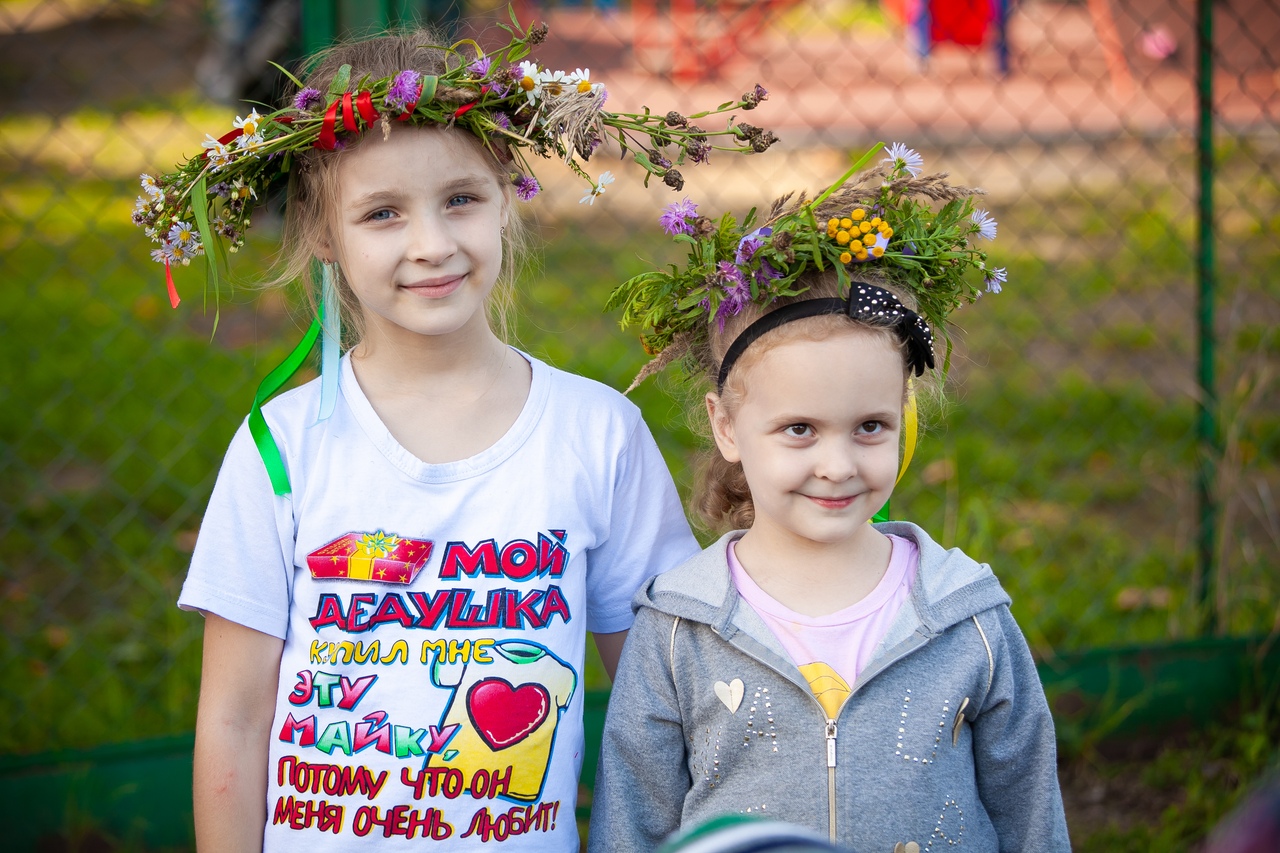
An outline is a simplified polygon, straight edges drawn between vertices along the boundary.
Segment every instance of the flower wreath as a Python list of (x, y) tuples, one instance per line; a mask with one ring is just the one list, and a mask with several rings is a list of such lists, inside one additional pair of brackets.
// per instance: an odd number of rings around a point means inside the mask
[(809, 270), (835, 269), (841, 292), (848, 294), (851, 280), (885, 283), (911, 295), (919, 314), (947, 340), (946, 372), (952, 343), (946, 329), (947, 316), (963, 303), (976, 301), (984, 290), (998, 294), (1007, 277), (1005, 268), (988, 269), (988, 257), (975, 241), (994, 240), (998, 223), (984, 210), (975, 208), (974, 199), (983, 190), (949, 184), (945, 173), (924, 176), (921, 155), (899, 143), (892, 144), (881, 164), (857, 175), (883, 146), (878, 142), (841, 178), (811, 201), (788, 194), (774, 202), (764, 222), (757, 226), (753, 208), (740, 225), (729, 212), (716, 221), (698, 213), (697, 205), (687, 199), (670, 204), (659, 218), (664, 231), (689, 247), (688, 264), (642, 273), (621, 284), (610, 296), (606, 310), (622, 308), (622, 327), (639, 327), (644, 350), (653, 357), (631, 386), (706, 344), (712, 322), (723, 330), (725, 321), (751, 304), (766, 305), (779, 298), (802, 295), (809, 287), (802, 277)]
[[(253, 109), (220, 138), (206, 137), (203, 151), (163, 176), (141, 175), (143, 195), (138, 198), (132, 218), (158, 246), (151, 258), (165, 265), (170, 299), (175, 308), (179, 300), (171, 275), (172, 264), (186, 265), (215, 245), (218, 258), (225, 264), (224, 246), (233, 253), (243, 245), (252, 212), (274, 182), (288, 180), (294, 152), (310, 148), (337, 149), (349, 138), (379, 125), (387, 135), (392, 121), (459, 126), (470, 130), (498, 157), (515, 165), (510, 177), (520, 200), (530, 201), (541, 189), (523, 153), (526, 148), (543, 157), (556, 157), (591, 185), (581, 201), (592, 203), (614, 179), (610, 171), (593, 180), (581, 166), (608, 136), (646, 170), (645, 186), (654, 175), (677, 191), (684, 187), (679, 165), (705, 163), (712, 150), (765, 151), (776, 139), (772, 132), (730, 120), (723, 130), (705, 130), (692, 121), (740, 109), (751, 110), (768, 94), (759, 84), (739, 99), (693, 115), (613, 112), (604, 109), (607, 90), (583, 68), (570, 73), (543, 68), (525, 58), (531, 47), (545, 41), (547, 25), (522, 29), (513, 14), (508, 45), (488, 55), (472, 40), (463, 40), (444, 50), (456, 61), (439, 77), (406, 70), (388, 78), (352, 80), (350, 66), (340, 68), (327, 94), (309, 87), (281, 68), (299, 90), (290, 105), (264, 115)], [(216, 292), (218, 264), (211, 259), (208, 271)], [(476, 55), (472, 60), (462, 54), (468, 46)]]

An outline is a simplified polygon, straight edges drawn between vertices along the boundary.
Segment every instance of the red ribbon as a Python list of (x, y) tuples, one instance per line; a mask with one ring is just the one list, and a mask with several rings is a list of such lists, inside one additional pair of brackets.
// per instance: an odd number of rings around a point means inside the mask
[(335, 127), (338, 109), (340, 104), (339, 100), (335, 100), (328, 107), (325, 113), (320, 134), (314, 146), (326, 150), (333, 150), (336, 146), (336, 140)]
[(368, 126), (372, 126), (378, 118), (378, 114), (372, 104), (371, 92), (368, 90), (363, 90), (358, 95), (356, 101), (356, 107), (361, 117)]
[(165, 267), (166, 280), (169, 298), (172, 308), (176, 309), (181, 301), (176, 289), (171, 270), (170, 262), (167, 258), (164, 263)]
[(343, 94), (342, 103), (342, 116), (344, 128), (348, 133), (355, 133), (359, 131), (359, 127), (356, 121), (352, 103), (352, 95), (349, 91)]

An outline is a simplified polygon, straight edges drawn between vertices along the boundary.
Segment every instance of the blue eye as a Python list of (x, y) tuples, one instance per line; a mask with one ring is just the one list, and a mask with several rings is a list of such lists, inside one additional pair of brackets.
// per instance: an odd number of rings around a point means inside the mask
[(450, 207), (458, 207), (463, 206), (475, 200), (474, 197), (467, 195), (456, 195), (449, 200), (448, 205)]
[(369, 214), (367, 218), (371, 221), (384, 221), (392, 216), (392, 212), (388, 209), (379, 209)]

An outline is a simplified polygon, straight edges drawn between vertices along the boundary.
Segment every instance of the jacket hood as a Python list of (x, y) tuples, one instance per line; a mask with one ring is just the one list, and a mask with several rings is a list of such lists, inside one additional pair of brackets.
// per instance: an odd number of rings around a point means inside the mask
[[(946, 549), (935, 543), (923, 529), (909, 522), (893, 521), (874, 525), (878, 531), (914, 541), (920, 552), (920, 562), (909, 600), (912, 606), (902, 608), (880, 645), (881, 650), (894, 647), (917, 634), (927, 641), (956, 623), (1011, 601), (988, 565), (978, 563), (956, 548)], [(738, 606), (742, 600), (731, 582), (726, 553), (729, 540), (740, 538), (746, 531), (738, 530), (727, 533), (709, 547), (680, 566), (654, 578), (640, 588), (633, 599), (633, 610), (648, 607), (679, 618), (705, 623), (727, 640), (743, 632), (757, 644), (786, 662), (786, 653), (763, 621), (750, 606)]]

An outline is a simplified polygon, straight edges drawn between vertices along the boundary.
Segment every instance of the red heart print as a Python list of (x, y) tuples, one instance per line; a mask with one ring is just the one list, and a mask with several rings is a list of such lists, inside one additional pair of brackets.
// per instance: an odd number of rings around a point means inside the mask
[(495, 751), (507, 748), (521, 742), (546, 719), (550, 709), (550, 698), (548, 692), (542, 685), (534, 683), (522, 684), (518, 689), (502, 678), (486, 678), (473, 684), (467, 693), (467, 710), (475, 729), (488, 746)]

